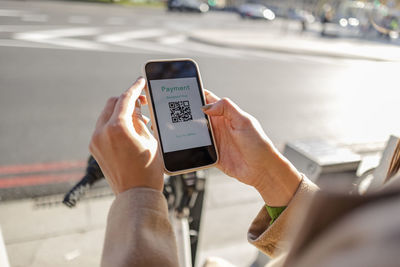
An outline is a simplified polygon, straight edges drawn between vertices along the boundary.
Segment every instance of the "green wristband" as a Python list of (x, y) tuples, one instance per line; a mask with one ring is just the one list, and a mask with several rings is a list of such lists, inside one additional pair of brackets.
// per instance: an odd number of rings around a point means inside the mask
[(280, 215), (286, 208), (286, 206), (280, 207), (271, 207), (267, 205), (266, 204), (266, 209), (271, 219), (270, 221), (270, 225), (272, 225), (272, 224)]

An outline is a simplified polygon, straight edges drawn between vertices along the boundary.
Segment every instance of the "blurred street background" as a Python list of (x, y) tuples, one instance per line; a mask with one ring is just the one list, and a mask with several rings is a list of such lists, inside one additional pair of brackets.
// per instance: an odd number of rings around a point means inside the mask
[[(93, 1), (52, 1), (27, 0), (23, 1), (0, 1), (0, 223), (11, 266), (99, 266), (106, 216), (112, 197), (103, 182), (99, 195), (87, 200), (74, 210), (58, 205), (62, 195), (81, 178), (88, 153), (88, 145), (96, 120), (109, 96), (117, 96), (142, 74), (142, 66), (146, 60), (188, 57), (198, 62), (205, 87), (222, 97), (228, 97), (258, 119), (272, 141), (281, 149), (286, 142), (299, 139), (320, 138), (344, 144), (383, 144), (390, 134), (400, 133), (400, 125), (398, 121), (400, 53), (399, 31), (400, 15), (398, 1), (259, 0), (249, 3), (242, 0), (210, 0), (206, 2), (191, 0), (171, 0), (167, 2)], [(198, 260), (199, 267), (206, 256), (220, 256), (239, 266), (250, 266), (257, 256), (256, 250), (246, 243), (247, 227), (262, 205), (261, 199), (253, 190), (226, 177), (216, 170), (209, 170), (206, 199)]]

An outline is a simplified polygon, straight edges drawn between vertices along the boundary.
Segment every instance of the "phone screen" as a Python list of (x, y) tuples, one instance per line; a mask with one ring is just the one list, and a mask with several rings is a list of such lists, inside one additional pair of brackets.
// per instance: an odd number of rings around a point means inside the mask
[(183, 78), (155, 80), (150, 81), (153, 97), (153, 101), (156, 108), (156, 114), (158, 122), (158, 126), (163, 146), (163, 150), (165, 153), (192, 148), (207, 146), (211, 145), (211, 140), (207, 124), (207, 120), (201, 109), (202, 103), (198, 84), (195, 77)]
[(147, 63), (145, 68), (154, 115), (156, 122), (166, 168), (170, 171), (177, 171), (209, 165), (215, 163), (217, 158), (209, 122), (206, 115), (202, 112), (201, 108), (205, 103), (202, 95), (200, 79), (196, 65), (191, 60), (183, 60), (181, 61), (153, 62)]

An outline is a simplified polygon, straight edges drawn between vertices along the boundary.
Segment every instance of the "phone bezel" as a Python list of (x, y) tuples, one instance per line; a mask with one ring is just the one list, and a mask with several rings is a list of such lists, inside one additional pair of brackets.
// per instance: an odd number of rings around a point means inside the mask
[[(205, 115), (208, 123), (208, 128), (212, 143), (210, 146), (198, 147), (182, 150), (164, 153), (158, 125), (152, 94), (150, 91), (150, 80), (156, 80), (156, 78), (152, 79), (149, 79), (146, 68), (149, 64), (159, 63), (162, 64), (180, 62), (189, 62), (194, 65), (196, 76), (186, 76), (189, 77), (196, 77), (199, 88), (202, 103), (205, 104), (205, 99), (204, 90), (198, 65), (194, 60), (187, 58), (178, 58), (180, 59), (156, 60), (151, 60), (146, 62), (143, 67), (143, 72), (146, 79), (146, 95), (149, 100), (149, 108), (154, 132), (160, 144), (160, 152), (163, 159), (164, 171), (170, 175), (175, 175), (199, 170), (212, 167), (218, 163), (219, 157), (218, 152), (210, 119), (208, 115)], [(178, 158), (185, 158), (193, 153), (197, 153), (202, 151), (208, 153), (215, 153), (215, 161), (213, 158), (205, 164), (200, 164), (200, 166), (182, 166), (177, 170), (172, 170), (167, 167), (167, 164), (170, 168), (171, 160), (175, 158), (178, 154), (182, 154)], [(166, 78), (162, 77), (157, 79), (164, 79), (183, 78), (185, 77), (174, 77)], [(213, 152), (206, 151), (213, 148)]]

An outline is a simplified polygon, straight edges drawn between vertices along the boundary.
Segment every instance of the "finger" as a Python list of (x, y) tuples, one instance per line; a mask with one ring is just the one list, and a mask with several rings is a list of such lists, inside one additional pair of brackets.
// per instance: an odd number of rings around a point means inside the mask
[(147, 138), (151, 136), (151, 134), (149, 130), (146, 125), (147, 124), (146, 119), (148, 119), (148, 118), (142, 115), (136, 115), (136, 118), (133, 119), (133, 125), (137, 134), (140, 136), (145, 137)]
[(210, 91), (206, 89), (204, 89), (207, 104), (216, 102), (221, 99), (220, 98)]
[(116, 118), (120, 117), (121, 116), (127, 118), (127, 117), (131, 117), (134, 111), (135, 107), (135, 105), (145, 85), (145, 81), (143, 77), (139, 77), (134, 84), (121, 95), (118, 100), (115, 106), (114, 112), (112, 116)]
[(150, 122), (150, 120), (147, 116), (143, 115), (142, 114), (142, 118), (141, 118), (146, 125)]
[(234, 103), (229, 99), (228, 98), (224, 98), (212, 104), (208, 104), (202, 107), (204, 113), (205, 113), (210, 116), (222, 116), (229, 120), (239, 120), (244, 117), (244, 112)]
[(102, 127), (103, 126), (108, 122), (114, 111), (115, 106), (118, 99), (118, 97), (112, 97), (108, 99), (104, 108), (98, 119), (96, 124), (96, 128)]
[(132, 114), (132, 122), (136, 132), (137, 133), (141, 136), (149, 137), (150, 133), (146, 125), (149, 121), (149, 118), (148, 118), (142, 114), (141, 109), (141, 103), (140, 98), (138, 98), (135, 104), (134, 112)]
[(140, 104), (143, 105), (147, 105), (148, 104), (147, 97), (145, 95), (141, 95), (139, 96)]
[(139, 103), (140, 102), (141, 104), (141, 101), (137, 101), (135, 107), (134, 111), (132, 115), (132, 120), (134, 121), (135, 119), (139, 119), (143, 121), (146, 125), (150, 120), (150, 119), (142, 114), (141, 107)]

